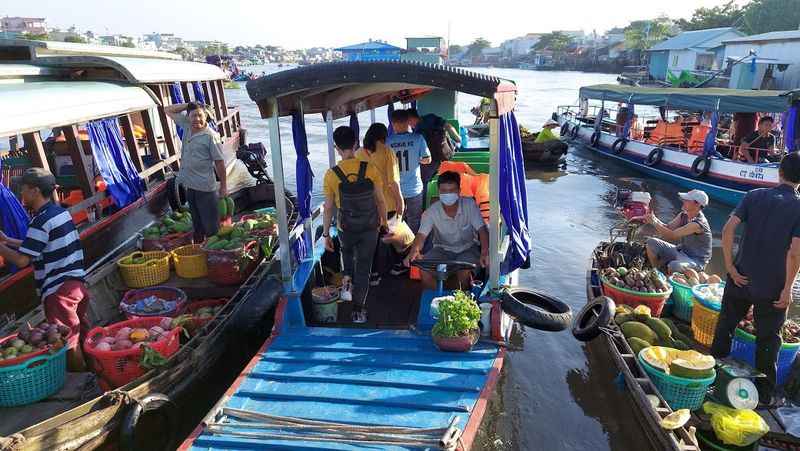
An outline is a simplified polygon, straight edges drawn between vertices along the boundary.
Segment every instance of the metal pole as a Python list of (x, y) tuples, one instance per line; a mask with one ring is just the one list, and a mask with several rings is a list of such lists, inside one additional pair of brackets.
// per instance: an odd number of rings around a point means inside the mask
[(376, 115), (375, 110), (374, 108), (370, 110), (370, 114), (371, 124), (374, 124), (376, 121)]
[(278, 219), (279, 249), (279, 256), (281, 268), (281, 277), (284, 282), (289, 282), (292, 275), (289, 238), (289, 229), (286, 204), (283, 166), (280, 135), (279, 112), (277, 98), (270, 99), (271, 105), (271, 109), (273, 116), (269, 119), (270, 135), (270, 146), (273, 169), (273, 179), (275, 191), (276, 205)]
[(327, 142), (328, 140), (328, 151), (329, 167), (333, 168), (336, 164), (336, 160), (333, 138), (333, 124), (332, 111), (328, 111), (326, 114)]
[(493, 100), (491, 116), (489, 120), (490, 136), (490, 187), (489, 192), (490, 196), (489, 200), (490, 204), (489, 233), (489, 254), (490, 258), (489, 267), (489, 282), (490, 288), (496, 288), (499, 286), (501, 257), (500, 252), (500, 241), (501, 221), (499, 207), (499, 120), (497, 114), (497, 103)]
[[(306, 257), (304, 261), (314, 260), (314, 249), (313, 232), (312, 230), (313, 226), (312, 221), (310, 217), (304, 219), (304, 225), (303, 238), (305, 241), (305, 243), (310, 243), (310, 248)], [(306, 133), (304, 121), (304, 114), (303, 103), (300, 99), (297, 106), (298, 112), (303, 123), (303, 132)]]

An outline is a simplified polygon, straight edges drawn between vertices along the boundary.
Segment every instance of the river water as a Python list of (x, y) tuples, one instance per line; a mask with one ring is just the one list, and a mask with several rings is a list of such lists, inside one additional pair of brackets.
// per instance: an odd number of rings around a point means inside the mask
[[(501, 381), (480, 434), (478, 448), (485, 450), (594, 450), (637, 451), (650, 448), (639, 426), (631, 402), (615, 381), (617, 374), (608, 356), (573, 339), (569, 331), (554, 333), (523, 328), (514, 335), (514, 342), (522, 349), (509, 352)], [(617, 187), (634, 187), (651, 193), (656, 214), (663, 220), (671, 220), (680, 208), (677, 187), (657, 181), (643, 179), (636, 172), (584, 149), (570, 148), (566, 169), (555, 172), (528, 170), (526, 186), (533, 243), (532, 268), (521, 272), (521, 285), (545, 291), (565, 301), (577, 312), (586, 301), (585, 272), (591, 252), (598, 242), (608, 238), (610, 228), (621, 220), (611, 207), (610, 200)], [(579, 86), (614, 82), (615, 75), (571, 72), (541, 72), (510, 69), (477, 69), (516, 82), (519, 90), (516, 112), (519, 124), (537, 131), (558, 105), (576, 104)], [(315, 173), (315, 199), (319, 199), (322, 175), (327, 167), (327, 148), (324, 122), (318, 117), (307, 116), (306, 121), (311, 163)], [(241, 107), (242, 123), (248, 130), (249, 141), (262, 141), (269, 148), (266, 122), (260, 119), (243, 86), (238, 90), (227, 90), (228, 101)], [(713, 202), (705, 211), (714, 232), (714, 259), (709, 267), (711, 272), (721, 273), (719, 234), (731, 207)], [(282, 140), (287, 182), (292, 187), (294, 162), (289, 121), (282, 121)], [(480, 100), (472, 96), (459, 95), (460, 122), (472, 122), (468, 110)], [(369, 113), (360, 114), (362, 136), (369, 123)], [(376, 113), (379, 121), (387, 122), (384, 108)], [(275, 66), (255, 69), (275, 72)], [(347, 125), (346, 118), (334, 125)]]

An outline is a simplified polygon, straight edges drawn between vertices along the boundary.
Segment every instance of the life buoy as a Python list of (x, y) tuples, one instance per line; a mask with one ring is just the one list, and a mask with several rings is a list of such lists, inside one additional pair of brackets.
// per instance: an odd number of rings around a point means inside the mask
[(661, 147), (657, 147), (652, 150), (648, 155), (644, 163), (648, 166), (653, 167), (658, 165), (662, 160), (664, 155), (664, 151)]
[(626, 138), (618, 138), (612, 145), (611, 149), (613, 153), (617, 155), (622, 153), (627, 145), (628, 141)]
[(576, 317), (572, 327), (572, 333), (575, 338), (580, 341), (585, 342), (591, 341), (601, 333), (602, 328), (608, 326), (612, 319), (616, 308), (614, 301), (610, 298), (605, 296), (599, 296), (584, 306)]
[(570, 137), (573, 138), (577, 138), (579, 135), (580, 128), (580, 124), (575, 124), (570, 133)]
[(567, 136), (570, 129), (569, 128), (569, 122), (565, 122), (561, 127), (560, 131), (560, 135), (563, 136)]
[(600, 141), (601, 133), (600, 131), (596, 131), (591, 135), (590, 140), (590, 145), (594, 147), (596, 147)]
[(517, 321), (529, 327), (546, 331), (559, 331), (567, 329), (570, 325), (572, 318), (571, 308), (563, 302), (549, 295), (537, 291), (520, 288), (512, 288), (504, 292), (501, 297), (501, 306), (504, 311), (517, 319)]
[(144, 414), (157, 413), (164, 417), (163, 427), (159, 434), (148, 434), (148, 437), (153, 437), (160, 441), (159, 446), (154, 446), (151, 442), (151, 449), (168, 449), (174, 445), (174, 434), (178, 426), (177, 419), (177, 409), (174, 403), (165, 395), (158, 393), (154, 393), (135, 402), (125, 416), (120, 432), (120, 440), (119, 447), (121, 451), (134, 451), (143, 448), (136, 442), (136, 431), (138, 422)]
[(691, 170), (693, 176), (698, 178), (706, 176), (709, 173), (711, 165), (711, 158), (707, 156), (698, 156), (694, 161), (692, 165)]

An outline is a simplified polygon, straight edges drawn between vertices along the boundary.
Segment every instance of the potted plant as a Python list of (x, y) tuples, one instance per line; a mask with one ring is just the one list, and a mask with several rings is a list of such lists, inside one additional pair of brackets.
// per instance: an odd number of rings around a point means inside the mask
[(471, 294), (461, 291), (455, 291), (452, 296), (441, 300), (438, 305), (438, 319), (432, 329), (432, 338), (437, 347), (442, 351), (455, 352), (468, 352), (476, 342), (479, 336), (479, 322), (481, 311)]

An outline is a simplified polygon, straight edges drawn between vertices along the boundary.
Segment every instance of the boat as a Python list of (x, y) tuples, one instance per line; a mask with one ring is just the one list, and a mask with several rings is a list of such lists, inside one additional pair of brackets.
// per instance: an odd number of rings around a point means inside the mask
[[(521, 150), (492, 139), (490, 145), (491, 212), (488, 279), (479, 294), (485, 300), (496, 299), (483, 305), (484, 335), (470, 351), (457, 353), (438, 351), (431, 339), (434, 298), (448, 293), (441, 288), (422, 291), (420, 284), (404, 276), (383, 278), (377, 287), (373, 287), (368, 324), (361, 326), (349, 324), (349, 303), (340, 304), (334, 322), (326, 323), (313, 315), (312, 294), (317, 283), (330, 283), (319, 261), (326, 260), (316, 218), (289, 231), (287, 223), (279, 224), (280, 249), (294, 249), (291, 240), (308, 240), (310, 253), (303, 258), (280, 257), (284, 286), (271, 337), (180, 449), (205, 450), (246, 448), (317, 449), (471, 449), (505, 359), (504, 342), (512, 322), (503, 309), (532, 307), (509, 299), (520, 299), (511, 289), (498, 305), (495, 290), (504, 284), (514, 285), (520, 257), (527, 253), (523, 234), (511, 266), (501, 272), (502, 243), (510, 237), (500, 227), (502, 212), (506, 229), (513, 235), (520, 224), (511, 211), (500, 208), (501, 186), (519, 186), (525, 179), (521, 164)], [(279, 117), (292, 114), (295, 138), (303, 134), (301, 116), (324, 113), (328, 122), (329, 162), (334, 163), (332, 137), (332, 120), (401, 101), (423, 100), (430, 92), (457, 91), (490, 98), (494, 112), (489, 127), (516, 134), (513, 110), (516, 86), (508, 81), (445, 66), (404, 62), (351, 62), (319, 64), (292, 69), (250, 81), (246, 89), (270, 124), (271, 150), (278, 193), (282, 161)], [(563, 329), (570, 318), (569, 308), (553, 299), (566, 309), (557, 314), (558, 323), (541, 324), (517, 310), (516, 318), (539, 328)], [(419, 262), (429, 270), (435, 268), (441, 276), (463, 266), (455, 262)], [(510, 164), (517, 181), (503, 178), (500, 166)], [(302, 147), (296, 150), (299, 158), (307, 154)]]
[[(119, 299), (125, 288), (117, 271), (117, 260), (137, 249), (142, 231), (172, 208), (176, 210), (182, 201), (170, 181), (180, 162), (179, 138), (174, 126), (168, 121), (162, 106), (172, 103), (170, 91), (208, 104), (222, 140), (231, 195), (240, 211), (274, 205), (274, 186), (265, 171), (250, 171), (255, 148), (245, 146), (238, 109), (227, 104), (222, 86), (225, 75), (217, 66), (182, 61), (175, 55), (133, 49), (42, 41), (0, 40), (0, 100), (15, 107), (0, 110), (0, 137), (23, 136), (6, 168), (14, 172), (30, 166), (46, 168), (57, 174), (62, 202), (68, 197), (75, 202), (69, 209), (79, 229), (84, 251), (90, 294), (89, 318), (93, 324), (106, 324), (120, 320)], [(91, 373), (69, 373), (65, 387), (56, 396), (25, 406), (0, 408), (0, 448), (17, 450), (130, 449), (142, 449), (139, 440), (145, 438), (137, 426), (138, 419), (165, 416), (168, 420), (148, 433), (167, 446), (178, 432), (173, 411), (222, 358), (228, 345), (262, 320), (277, 301), (278, 283), (268, 277), (272, 269), (272, 259), (263, 260), (243, 283), (221, 288), (204, 280), (172, 279), (165, 284), (183, 289), (191, 299), (214, 297), (229, 299), (219, 313), (162, 366), (112, 391), (99, 391)], [(126, 154), (146, 188), (142, 196), (122, 208), (110, 205), (112, 197), (95, 183), (94, 170), (98, 157), (80, 125), (109, 117), (118, 122)], [(14, 272), (5, 266), (0, 277), (0, 307), (6, 315), (0, 329), (2, 337), (26, 323), (37, 324), (44, 318), (33, 284), (32, 271), (28, 268)], [(62, 134), (44, 140), (43, 130), (60, 129)], [(236, 156), (252, 158), (245, 163)]]
[[(762, 91), (709, 88), (648, 88), (613, 85), (584, 86), (580, 90), (580, 106), (559, 106), (553, 117), (561, 124), (561, 135), (595, 152), (623, 163), (649, 176), (667, 181), (688, 189), (702, 189), (712, 198), (729, 205), (736, 205), (747, 192), (755, 188), (776, 186), (778, 182), (778, 163), (745, 163), (724, 156), (719, 152), (739, 150), (722, 133), (722, 119), (737, 113), (766, 113), (779, 114), (789, 110), (798, 97), (798, 91)], [(624, 117), (621, 123), (609, 119), (609, 111), (622, 104), (628, 104), (627, 110), (632, 114), (636, 105), (644, 122), (644, 113), (657, 107), (693, 115), (699, 111), (712, 115), (708, 124), (695, 117), (683, 118), (680, 123), (667, 123), (663, 120), (650, 120), (636, 133), (627, 131), (637, 129), (636, 125), (624, 127)], [(589, 100), (600, 101), (598, 105), (589, 106)], [(715, 136), (713, 142), (703, 138)], [(659, 130), (667, 130), (664, 136)]]
[(568, 144), (560, 140), (556, 140), (540, 143), (535, 142), (537, 134), (522, 137), (522, 143), (523, 155), (527, 165), (543, 167), (554, 167), (562, 165), (566, 162), (566, 157), (568, 149)]

